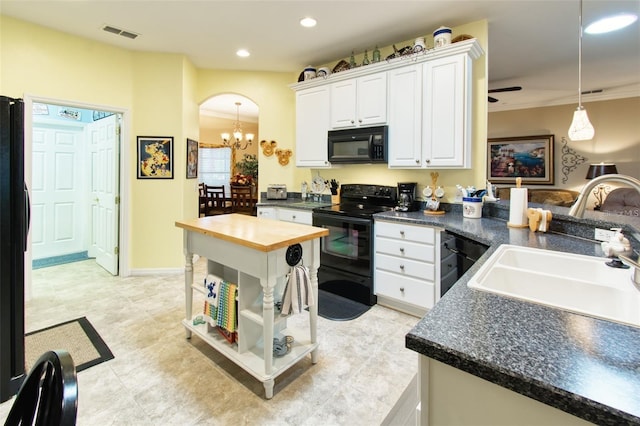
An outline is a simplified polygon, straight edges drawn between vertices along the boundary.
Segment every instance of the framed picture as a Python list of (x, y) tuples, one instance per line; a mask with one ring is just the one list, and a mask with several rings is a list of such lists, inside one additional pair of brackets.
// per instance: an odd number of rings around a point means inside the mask
[(487, 151), (488, 155), (487, 168), (487, 179), (493, 183), (502, 183), (515, 184), (516, 178), (521, 177), (523, 184), (554, 184), (553, 144), (554, 140), (554, 135), (539, 135), (537, 136), (494, 138), (488, 139)]
[(187, 151), (186, 156), (187, 160), (186, 174), (186, 178), (189, 179), (197, 178), (198, 174), (198, 142), (194, 140), (187, 138)]
[(137, 179), (173, 179), (173, 137), (137, 136)]

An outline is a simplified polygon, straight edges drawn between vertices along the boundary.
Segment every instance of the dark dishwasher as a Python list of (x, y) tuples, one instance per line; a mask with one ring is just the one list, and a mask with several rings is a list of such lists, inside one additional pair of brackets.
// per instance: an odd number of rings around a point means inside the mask
[(457, 281), (487, 250), (488, 246), (448, 231), (441, 231), (441, 273), (440, 296), (444, 295)]

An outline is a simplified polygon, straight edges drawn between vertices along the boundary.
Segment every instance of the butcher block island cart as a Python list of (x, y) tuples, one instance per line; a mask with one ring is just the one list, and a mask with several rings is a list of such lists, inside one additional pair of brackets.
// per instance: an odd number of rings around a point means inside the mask
[[(320, 262), (320, 237), (328, 235), (328, 229), (237, 214), (227, 214), (180, 221), (174, 223), (184, 231), (186, 317), (183, 322), (188, 339), (194, 333), (210, 345), (264, 384), (266, 399), (272, 398), (275, 378), (310, 353), (312, 362), (317, 363), (317, 272)], [(193, 257), (194, 253), (207, 259), (207, 278), (218, 278), (237, 285), (237, 327), (235, 340), (223, 335), (206, 315), (197, 315), (194, 321), (193, 305), (194, 290), (202, 294), (197, 302), (203, 305), (209, 291), (205, 285), (205, 277), (197, 277), (194, 283)], [(303, 265), (308, 268), (313, 302), (307, 311), (298, 314), (308, 316), (303, 330), (287, 326), (287, 319), (274, 304), (280, 302), (286, 285), (286, 278), (294, 265)], [(284, 335), (294, 337), (290, 347), (284, 355), (274, 356), (274, 338), (284, 339)], [(208, 321), (198, 321), (204, 317)]]

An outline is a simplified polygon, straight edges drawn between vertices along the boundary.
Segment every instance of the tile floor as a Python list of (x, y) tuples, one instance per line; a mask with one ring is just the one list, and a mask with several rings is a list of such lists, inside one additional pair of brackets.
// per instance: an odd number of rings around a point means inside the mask
[[(339, 322), (319, 318), (318, 335), (320, 343), (319, 362), (313, 366), (309, 356), (276, 379), (273, 399), (266, 401), (262, 384), (194, 336), (188, 341), (180, 322), (183, 317), (183, 275), (156, 275), (121, 278), (112, 276), (97, 266), (92, 260), (34, 270), (34, 298), (27, 303), (27, 332), (86, 315), (114, 353), (114, 359), (79, 373), (78, 425), (380, 425), (417, 372), (417, 354), (404, 347), (404, 336), (419, 319), (376, 305), (357, 320)], [(11, 404), (11, 399), (0, 406), (0, 419), (4, 422)], [(196, 265), (196, 277), (204, 276), (205, 262), (202, 258)]]

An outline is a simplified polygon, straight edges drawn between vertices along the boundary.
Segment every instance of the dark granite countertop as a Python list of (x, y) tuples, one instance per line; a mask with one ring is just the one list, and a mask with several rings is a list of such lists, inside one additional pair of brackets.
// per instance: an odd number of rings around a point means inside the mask
[[(544, 233), (507, 227), (508, 206), (500, 203), (485, 204), (482, 219), (463, 219), (459, 204), (446, 206), (447, 214), (440, 216), (425, 215), (422, 211), (409, 213), (388, 212), (375, 215), (375, 219), (397, 221), (441, 227), (450, 231), (489, 245), (490, 249), (416, 325), (406, 336), (406, 347), (426, 356), (597, 424), (640, 424), (640, 329), (544, 306), (499, 296), (491, 293), (473, 290), (466, 286), (469, 279), (502, 243), (603, 257), (600, 244), (592, 240), (594, 227), (608, 228), (617, 224), (621, 225), (637, 251), (640, 217), (615, 217), (597, 213), (587, 213), (584, 220), (567, 216), (568, 208), (540, 206), (553, 212), (552, 232)], [(580, 237), (567, 236), (557, 232), (564, 232)]]
[(322, 200), (318, 202), (308, 200), (304, 201), (298, 197), (289, 197), (286, 199), (267, 199), (266, 196), (262, 196), (260, 200), (257, 204), (258, 207), (279, 207), (292, 208), (302, 210), (313, 210), (314, 208), (328, 206), (332, 205), (330, 198), (323, 196)]

